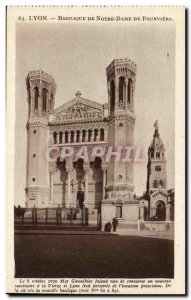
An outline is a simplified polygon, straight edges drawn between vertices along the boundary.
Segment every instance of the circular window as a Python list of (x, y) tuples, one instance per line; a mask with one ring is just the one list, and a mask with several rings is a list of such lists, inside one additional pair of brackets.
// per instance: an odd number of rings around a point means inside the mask
[(34, 182), (37, 180), (33, 177), (32, 180)]
[(122, 179), (122, 175), (118, 175), (118, 179), (121, 180)]
[(119, 123), (119, 127), (123, 127), (123, 123)]
[(33, 130), (33, 134), (36, 134), (36, 130)]
[(33, 154), (33, 158), (37, 157), (36, 156), (36, 154)]

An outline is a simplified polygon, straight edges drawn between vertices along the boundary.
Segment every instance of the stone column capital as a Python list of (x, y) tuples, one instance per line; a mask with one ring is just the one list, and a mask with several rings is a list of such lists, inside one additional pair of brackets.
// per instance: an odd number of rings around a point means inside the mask
[(50, 173), (54, 173), (57, 172), (57, 166), (56, 161), (54, 162), (50, 162), (49, 165), (49, 171)]
[(83, 166), (83, 168), (86, 174), (87, 173), (90, 171), (90, 166), (89, 162), (85, 162)]
[(108, 164), (106, 162), (102, 162), (101, 167), (103, 172), (104, 171), (105, 172), (108, 168)]
[(67, 173), (71, 173), (73, 170), (73, 166), (72, 161), (66, 161), (66, 171)]

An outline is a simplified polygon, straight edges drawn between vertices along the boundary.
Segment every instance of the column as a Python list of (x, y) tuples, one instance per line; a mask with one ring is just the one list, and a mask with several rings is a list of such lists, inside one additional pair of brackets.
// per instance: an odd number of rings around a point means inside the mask
[(82, 142), (82, 130), (80, 130), (79, 133), (79, 142)]
[(66, 208), (70, 208), (71, 196), (71, 170), (67, 170), (67, 197), (66, 202), (65, 204)]
[(73, 170), (73, 166), (71, 161), (67, 161), (66, 164), (67, 180), (67, 197), (66, 202), (65, 204), (66, 208), (70, 208), (71, 206), (71, 174)]
[(98, 129), (97, 134), (97, 140), (100, 141), (101, 139), (101, 135), (100, 137), (101, 133), (101, 131), (102, 130)]
[(144, 221), (144, 202), (141, 201), (140, 204), (140, 220), (143, 221)]
[(166, 207), (166, 220), (165, 221), (169, 222), (170, 220), (170, 206), (171, 208), (170, 204), (167, 204)]
[(68, 143), (71, 143), (71, 133), (72, 132), (68, 131)]
[(125, 108), (128, 107), (128, 77), (125, 81)]
[(51, 132), (50, 135), (50, 144), (53, 145), (54, 143), (54, 132)]
[(106, 187), (106, 183), (107, 169), (107, 165), (106, 164), (102, 162), (103, 177), (103, 199), (105, 199), (105, 193)]
[(106, 127), (104, 130), (104, 141), (108, 141), (108, 129)]
[(150, 218), (153, 217), (154, 213), (153, 215), (153, 207), (150, 207)]
[(85, 142), (88, 142), (88, 130), (85, 130)]
[(115, 100), (115, 109), (119, 107), (119, 80), (120, 79), (116, 78), (115, 93), (115, 97), (116, 95)]
[(88, 163), (86, 163), (85, 165), (84, 163), (85, 178), (85, 184), (84, 199), (84, 206), (87, 207), (88, 205), (88, 187), (89, 171), (90, 167)]
[(50, 197), (49, 201), (50, 201), (52, 205), (53, 203), (53, 179), (54, 173), (52, 172), (48, 173), (50, 174)]
[(90, 130), (90, 142), (92, 142), (92, 138), (93, 134), (92, 135), (92, 130)]
[(76, 141), (77, 137), (77, 133), (78, 132), (74, 131), (74, 143), (78, 142)]

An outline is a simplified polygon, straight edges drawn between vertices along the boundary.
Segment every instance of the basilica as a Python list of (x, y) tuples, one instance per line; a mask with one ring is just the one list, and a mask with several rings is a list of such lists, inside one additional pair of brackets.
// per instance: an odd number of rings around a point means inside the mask
[[(27, 135), (27, 152), (26, 207), (61, 207), (65, 213), (72, 208), (77, 218), (83, 208), (85, 208), (88, 216), (88, 224), (95, 225), (100, 220), (102, 228), (109, 221), (116, 217), (120, 220), (120, 227), (137, 228), (140, 217), (140, 200), (134, 196), (133, 171), (133, 160), (128, 161), (112, 159), (108, 162), (98, 154), (93, 161), (80, 158), (75, 160), (73, 155), (69, 155), (62, 160), (58, 155), (52, 159), (46, 159), (47, 149), (53, 149), (60, 153), (62, 148), (72, 147), (75, 154), (82, 146), (86, 147), (89, 156), (96, 147), (101, 149), (109, 147), (113, 149), (112, 155), (116, 158), (121, 147), (134, 147), (134, 128), (135, 124), (134, 97), (136, 78), (136, 64), (126, 57), (125, 59), (114, 59), (106, 69), (106, 73), (108, 97), (108, 102), (103, 104), (87, 99), (77, 90), (74, 98), (55, 109), (56, 84), (52, 76), (41, 70), (29, 72), (26, 79), (28, 106)], [(144, 197), (148, 214), (156, 212), (156, 202), (150, 201), (149, 197), (163, 201), (167, 194), (165, 150), (156, 125), (153, 142), (149, 149), (148, 175), (147, 182), (147, 190)]]

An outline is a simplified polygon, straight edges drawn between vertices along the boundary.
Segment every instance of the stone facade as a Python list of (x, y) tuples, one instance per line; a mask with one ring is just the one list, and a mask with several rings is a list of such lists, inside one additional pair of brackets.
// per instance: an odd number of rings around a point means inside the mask
[(101, 215), (102, 229), (106, 223), (116, 216), (119, 220), (119, 226), (129, 226), (136, 229), (139, 217), (139, 202), (133, 198), (134, 187), (133, 182), (133, 162), (118, 162), (113, 159), (108, 162), (98, 156), (94, 161), (74, 160), (74, 156), (61, 160), (59, 156), (52, 161), (48, 161), (45, 157), (46, 150), (55, 147), (61, 148), (71, 145), (76, 153), (83, 146), (87, 146), (88, 155), (92, 153), (94, 146), (114, 147), (113, 149), (134, 145), (134, 127), (135, 123), (134, 106), (134, 97), (136, 73), (136, 65), (129, 59), (115, 59), (106, 69), (108, 95), (108, 103), (102, 104), (83, 98), (80, 92), (75, 93), (75, 98), (67, 102), (58, 108), (54, 108), (56, 87), (53, 77), (42, 71), (29, 72), (26, 81), (27, 85), (28, 103), (27, 142), (27, 165), (26, 202), (28, 207), (55, 207), (59, 205), (66, 209), (84, 207), (88, 209), (90, 223), (96, 223), (98, 214)]

